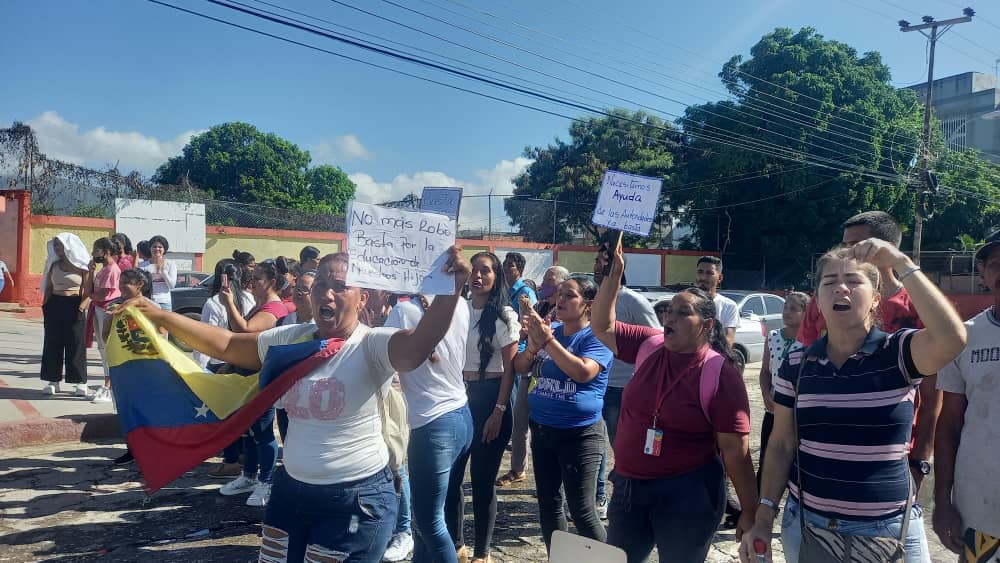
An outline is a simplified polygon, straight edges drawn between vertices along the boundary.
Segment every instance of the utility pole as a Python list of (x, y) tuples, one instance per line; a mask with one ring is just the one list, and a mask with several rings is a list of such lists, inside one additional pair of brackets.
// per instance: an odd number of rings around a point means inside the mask
[(553, 245), (556, 244), (557, 226), (557, 197), (553, 195), (553, 220), (552, 243)]
[(488, 197), (488, 212), (489, 216), (488, 220), (488, 224), (489, 240), (493, 240), (492, 217), (492, 200), (494, 188), (491, 188)]
[[(924, 184), (922, 193), (917, 199), (915, 210), (913, 258), (915, 264), (920, 265), (921, 246), (923, 226), (923, 213), (922, 204), (931, 187), (928, 173), (930, 160), (931, 120), (931, 107), (933, 99), (933, 77), (936, 41), (953, 26), (957, 24), (970, 22), (975, 14), (974, 10), (968, 7), (963, 10), (963, 17), (944, 20), (939, 22), (930, 16), (922, 16), (923, 24), (913, 26), (905, 20), (900, 20), (898, 24), (902, 32), (918, 31), (929, 39), (928, 75), (926, 87), (922, 150), (920, 160), (921, 180)], [(929, 34), (924, 30), (930, 30)]]

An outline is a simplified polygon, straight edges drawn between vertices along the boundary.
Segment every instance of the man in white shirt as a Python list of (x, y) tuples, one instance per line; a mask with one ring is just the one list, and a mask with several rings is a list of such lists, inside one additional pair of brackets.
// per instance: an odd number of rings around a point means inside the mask
[(734, 343), (736, 330), (740, 325), (740, 319), (738, 306), (734, 301), (718, 293), (718, 288), (723, 280), (723, 263), (720, 258), (713, 256), (703, 256), (698, 259), (696, 273), (696, 285), (712, 298), (716, 306), (716, 320), (721, 323), (730, 346)]
[(933, 516), (933, 528), (944, 545), (961, 556), (960, 561), (995, 561), (1000, 552), (1000, 481), (996, 479), (995, 468), (1000, 450), (1000, 232), (996, 232), (976, 253), (977, 264), (984, 284), (992, 291), (995, 304), (967, 322), (967, 343), (961, 354), (938, 374), (937, 388), (944, 392), (934, 448), (935, 466), (935, 508)]

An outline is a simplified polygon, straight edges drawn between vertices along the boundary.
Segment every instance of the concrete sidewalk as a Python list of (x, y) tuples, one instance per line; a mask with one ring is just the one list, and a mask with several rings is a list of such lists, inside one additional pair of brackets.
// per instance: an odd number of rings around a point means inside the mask
[[(34, 444), (113, 438), (120, 437), (117, 419), (111, 403), (94, 404), (88, 399), (72, 396), (72, 387), (63, 383), (63, 392), (54, 396), (44, 396), (41, 391), (45, 383), (39, 378), (43, 335), (43, 328), (39, 309), (30, 309), (24, 313), (0, 312), (0, 448), (10, 448)], [(95, 347), (88, 350), (88, 385), (93, 391), (104, 382), (99, 354)]]

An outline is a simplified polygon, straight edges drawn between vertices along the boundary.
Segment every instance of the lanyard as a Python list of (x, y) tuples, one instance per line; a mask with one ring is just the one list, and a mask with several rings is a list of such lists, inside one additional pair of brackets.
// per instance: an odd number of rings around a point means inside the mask
[[(664, 378), (658, 378), (657, 383), (654, 407), (652, 428), (656, 428), (657, 423), (660, 411), (667, 397), (681, 381), (685, 379), (689, 373), (694, 372), (700, 373), (700, 369), (704, 362), (705, 354), (706, 350), (704, 348), (699, 351), (699, 358), (694, 367), (687, 372), (681, 374), (668, 385), (665, 391), (661, 396), (661, 391)], [(670, 358), (671, 354), (668, 350), (665, 356), (667, 363), (666, 373), (670, 374)]]

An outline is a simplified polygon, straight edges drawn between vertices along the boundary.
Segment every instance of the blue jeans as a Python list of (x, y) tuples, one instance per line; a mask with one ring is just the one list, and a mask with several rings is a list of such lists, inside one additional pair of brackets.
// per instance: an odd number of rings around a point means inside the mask
[(250, 478), (256, 477), (259, 481), (266, 483), (270, 482), (276, 464), (278, 449), (277, 442), (274, 435), (273, 424), (276, 410), (272, 407), (253, 423), (248, 431), (248, 435), (244, 437), (244, 459), (243, 474)]
[[(391, 469), (386, 468), (367, 478), (352, 482), (327, 485), (313, 485), (294, 480), (282, 467), (276, 472), (270, 500), (265, 511), (262, 534), (261, 560), (301, 561), (309, 554), (311, 560), (323, 560), (324, 556), (346, 563), (379, 563), (388, 544), (396, 517), (397, 501)], [(285, 539), (280, 532), (289, 534)], [(281, 531), (273, 532), (269, 527)]]
[(395, 528), (393, 532), (393, 536), (404, 533), (411, 533), (411, 500), (410, 483), (405, 464), (400, 470), (401, 489), (398, 496), (398, 514)]
[(445, 502), (450, 483), (456, 479), (460, 484), (465, 475), (455, 468), (456, 463), (470, 450), (473, 432), (472, 416), (467, 405), (439, 417), (425, 425), (411, 430), (408, 452), (409, 473), (412, 481), (419, 483), (419, 487), (411, 489), (412, 506), (414, 519), (415, 543), (412, 563), (457, 563), (456, 546), (448, 531), (445, 520)]
[[(855, 535), (873, 537), (900, 537), (903, 515), (883, 520), (868, 521), (854, 520), (834, 520), (807, 510), (805, 510), (806, 522), (811, 525), (824, 528), (835, 526), (838, 532)], [(785, 559), (788, 563), (798, 563), (802, 540), (800, 520), (801, 506), (790, 494), (786, 501), (782, 521), (781, 540), (784, 551)], [(913, 505), (905, 539), (904, 563), (931, 563), (924, 525), (922, 509), (917, 505)]]

